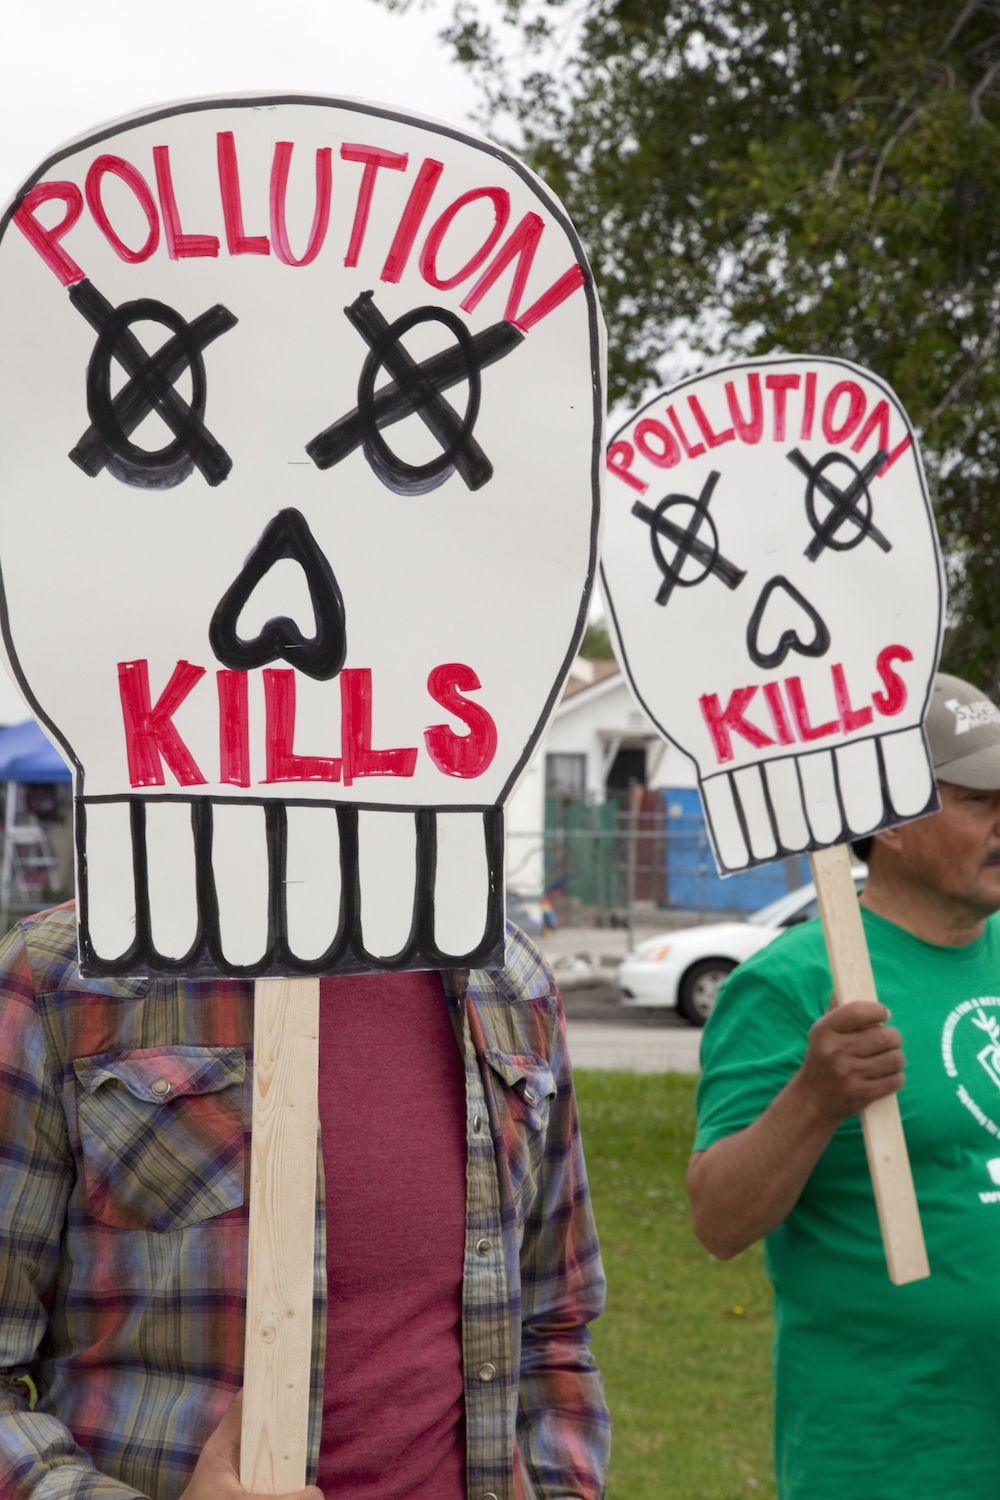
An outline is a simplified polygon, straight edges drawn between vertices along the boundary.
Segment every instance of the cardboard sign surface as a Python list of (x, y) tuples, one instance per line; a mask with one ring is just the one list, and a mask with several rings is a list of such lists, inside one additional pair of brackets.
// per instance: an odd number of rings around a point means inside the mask
[(642, 707), (664, 735), (694, 759), (716, 858), (723, 874), (848, 840), (931, 812), (938, 803), (921, 724), (939, 651), (944, 595), (936, 533), (916, 442), (902, 406), (886, 384), (848, 362), (807, 356), (742, 362), (687, 381), (656, 396), (614, 436), (608, 448), (608, 485), (601, 578), (621, 660)]
[(81, 957), (89, 973), (298, 974), (495, 961), (503, 948), (502, 808), (547, 721), (584, 625), (597, 556), (603, 387), (601, 317), (580, 244), (557, 201), (524, 166), (487, 142), (361, 100), (243, 96), (168, 105), (106, 126), (55, 153), (18, 193), (0, 228), (0, 556), (4, 644), (14, 679), (75, 766)]

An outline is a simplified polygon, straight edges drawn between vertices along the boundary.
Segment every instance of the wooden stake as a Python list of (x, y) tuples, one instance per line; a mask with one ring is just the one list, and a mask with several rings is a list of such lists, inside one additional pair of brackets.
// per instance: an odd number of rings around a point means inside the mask
[[(863, 1133), (890, 1280), (897, 1286), (928, 1277), (930, 1273), (897, 1096), (891, 1094), (861, 1111)], [(838, 1003), (878, 1000), (847, 845), (836, 845), (809, 855), (833, 980)]]
[(280, 1495), (305, 1487), (312, 1331), (317, 1121), (319, 979), (256, 981), (255, 989), (254, 1065), (247, 1309), (240, 1481), (250, 1493)]

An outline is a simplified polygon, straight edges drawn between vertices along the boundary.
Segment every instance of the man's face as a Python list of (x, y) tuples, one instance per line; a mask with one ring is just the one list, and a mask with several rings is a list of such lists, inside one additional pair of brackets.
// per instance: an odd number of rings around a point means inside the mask
[(876, 836), (891, 854), (900, 879), (935, 895), (950, 906), (961, 906), (982, 918), (1000, 909), (1000, 790), (976, 790), (941, 781), (939, 788), (942, 804), (940, 812)]

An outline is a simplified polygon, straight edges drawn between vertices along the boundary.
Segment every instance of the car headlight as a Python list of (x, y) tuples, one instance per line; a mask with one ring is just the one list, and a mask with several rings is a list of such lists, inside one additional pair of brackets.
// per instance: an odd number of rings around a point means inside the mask
[(658, 962), (665, 958), (671, 951), (672, 945), (668, 944), (653, 944), (645, 945), (628, 953), (624, 961), (626, 963), (635, 961), (648, 962)]

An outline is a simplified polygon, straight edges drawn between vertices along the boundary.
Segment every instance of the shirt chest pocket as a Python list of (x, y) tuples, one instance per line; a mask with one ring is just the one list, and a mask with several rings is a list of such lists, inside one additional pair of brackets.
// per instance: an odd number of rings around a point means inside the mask
[(244, 1200), (244, 1147), (243, 1084), (246, 1060), (242, 1048), (177, 1046), (109, 1053), (75, 1060), (77, 1105), (84, 1178), (90, 1214), (115, 1228), (163, 1232), (182, 1228), (241, 1206)]
[(491, 1070), (503, 1086), (497, 1093), (504, 1150), (507, 1158), (511, 1183), (520, 1216), (532, 1194), (542, 1166), (550, 1105), (556, 1094), (555, 1079), (546, 1061), (532, 1054), (510, 1054), (494, 1049), (486, 1049), (485, 1056)]

